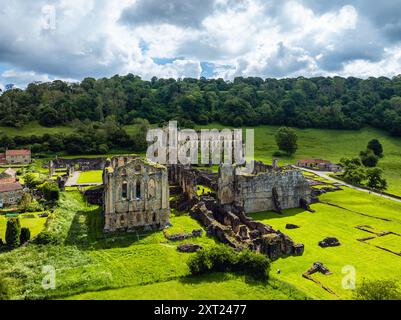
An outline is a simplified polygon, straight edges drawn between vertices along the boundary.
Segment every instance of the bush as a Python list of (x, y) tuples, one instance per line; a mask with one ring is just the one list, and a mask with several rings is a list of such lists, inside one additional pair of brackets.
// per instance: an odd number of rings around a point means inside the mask
[(57, 183), (53, 182), (46, 182), (41, 186), (41, 190), (43, 194), (45, 199), (48, 201), (56, 201), (59, 199), (59, 195), (60, 191), (58, 186)]
[(364, 280), (361, 286), (357, 288), (356, 293), (355, 291), (354, 297), (358, 300), (401, 300), (401, 293), (400, 289), (398, 285), (395, 281), (391, 280), (380, 280), (366, 281)]
[(58, 244), (60, 243), (60, 239), (48, 231), (43, 231), (34, 239), (34, 243), (37, 244), (41, 245), (54, 244)]
[(223, 245), (200, 250), (192, 257), (189, 259), (188, 264), (191, 274), (196, 275), (214, 272), (237, 272), (247, 274), (257, 279), (264, 280), (268, 279), (269, 265), (269, 261), (266, 256), (252, 252), (248, 250), (238, 253), (231, 248)]
[(20, 239), (20, 243), (21, 245), (26, 243), (27, 242), (31, 239), (31, 233), (29, 229), (30, 228), (22, 228), (21, 230)]
[(5, 237), (6, 243), (9, 247), (16, 248), (20, 246), (20, 242), (21, 228), (20, 222), (18, 218), (10, 218), (7, 222), (6, 235)]

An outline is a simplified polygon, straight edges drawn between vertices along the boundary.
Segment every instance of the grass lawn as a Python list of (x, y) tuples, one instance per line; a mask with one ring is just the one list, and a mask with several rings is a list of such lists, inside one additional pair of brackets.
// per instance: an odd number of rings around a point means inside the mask
[[(304, 256), (298, 257), (289, 257), (285, 259), (279, 259), (272, 264), (272, 273), (278, 269), (282, 270), (280, 274), (274, 274), (275, 278), (290, 283), (299, 289), (317, 299), (346, 299), (352, 297), (352, 291), (343, 289), (342, 282), (345, 275), (342, 273), (343, 267), (352, 266), (356, 269), (356, 285), (360, 284), (363, 279), (393, 279), (399, 281), (401, 274), (401, 257), (357, 240), (361, 238), (372, 236), (372, 234), (356, 229), (355, 226), (368, 225), (375, 229), (385, 231), (401, 232), (401, 204), (375, 196), (345, 188), (345, 190), (323, 195), (321, 200), (341, 206), (340, 208), (321, 203), (313, 205), (314, 213), (297, 209), (286, 210), (283, 215), (271, 212), (258, 213), (250, 215), (255, 219), (271, 225), (276, 229), (283, 231), (295, 241), (305, 244)], [(327, 276), (316, 274), (311, 276), (335, 292), (336, 296), (324, 290), (317, 284), (301, 276), (306, 271), (317, 261), (324, 263), (334, 274)], [(392, 235), (372, 240), (372, 245), (381, 243), (383, 247), (389, 246), (388, 249), (401, 250), (401, 237), (391, 236)], [(318, 242), (329, 236), (338, 238), (342, 246), (331, 248), (319, 248)], [(300, 229), (288, 230), (284, 229), (287, 223), (299, 225)], [(391, 221), (381, 220), (385, 218)]]
[(90, 292), (70, 297), (67, 299), (86, 300), (108, 300), (139, 299), (150, 300), (155, 299), (155, 292), (157, 292), (157, 299), (170, 300), (249, 300), (253, 299), (258, 300), (297, 300), (306, 299), (307, 297), (293, 288), (278, 281), (271, 281), (265, 284), (259, 282), (255, 282), (242, 276), (237, 276), (230, 274), (215, 273), (194, 278), (186, 278), (141, 286), (126, 287), (119, 289)]
[(102, 181), (102, 172), (101, 170), (97, 170), (95, 171), (90, 171), (82, 172), (79, 176), (77, 182), (78, 184), (95, 183), (101, 183)]
[(41, 136), (47, 133), (48, 134), (63, 133), (68, 134), (73, 132), (75, 128), (65, 126), (45, 127), (41, 126), (38, 122), (31, 122), (22, 128), (4, 127), (0, 127), (0, 134), (4, 133), (11, 137), (18, 136), (30, 136), (32, 135)]
[[(26, 227), (30, 229), (32, 238), (34, 237), (42, 231), (44, 227), (46, 222), (46, 218), (40, 218), (37, 213), (26, 213), (28, 214), (23, 214), (19, 216), (21, 224), (21, 227)], [(4, 215), (0, 215), (0, 239), (4, 239), (2, 240), (5, 241), (5, 235), (6, 231), (7, 219)]]
[[(148, 298), (156, 299), (164, 297), (171, 289), (178, 295), (182, 288), (191, 295), (200, 297), (202, 293), (208, 292), (208, 297), (217, 299), (222, 296), (220, 292), (211, 290), (214, 284), (213, 278), (197, 279), (192, 283), (188, 277), (189, 271), (186, 263), (191, 254), (180, 253), (176, 249), (177, 245), (187, 242), (198, 243), (205, 247), (216, 243), (214, 239), (207, 236), (205, 231), (202, 237), (175, 242), (168, 241), (161, 231), (142, 233), (122, 233), (105, 235), (102, 231), (103, 221), (100, 209), (96, 206), (86, 206), (79, 192), (65, 192), (61, 194), (60, 206), (54, 213), (54, 219), (50, 221), (47, 230), (59, 239), (60, 244), (40, 246), (33, 244), (0, 255), (0, 275), (6, 277), (12, 282), (13, 297), (18, 299), (29, 298), (62, 298), (89, 292), (106, 290), (104, 295), (113, 294), (113, 298), (127, 298), (125, 290), (106, 293), (112, 289), (119, 289), (127, 287), (136, 287), (138, 296), (133, 295), (132, 298), (140, 297), (142, 293)], [(226, 295), (233, 298), (248, 295), (261, 298), (263, 292), (272, 291), (272, 286), (262, 287), (234, 277), (225, 284), (221, 278), (215, 282), (222, 282), (219, 286), (228, 290)], [(168, 233), (189, 232), (203, 227), (187, 215), (171, 216), (172, 227), (168, 229)], [(41, 268), (46, 265), (52, 265), (56, 269), (57, 279), (56, 290), (44, 291), (40, 285), (42, 277)], [(294, 288), (281, 292), (270, 292), (266, 297), (288, 298), (296, 294), (305, 297)], [(156, 289), (159, 283), (163, 290), (154, 291), (147, 285), (154, 285)]]

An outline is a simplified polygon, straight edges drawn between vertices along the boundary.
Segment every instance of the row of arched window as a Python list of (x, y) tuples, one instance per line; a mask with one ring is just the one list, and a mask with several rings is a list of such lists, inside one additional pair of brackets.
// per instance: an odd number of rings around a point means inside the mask
[[(137, 180), (134, 184), (130, 184), (126, 181), (122, 181), (121, 193), (121, 197), (122, 199), (126, 199), (130, 198), (130, 191), (131, 193), (133, 198), (139, 200), (143, 198), (142, 189), (142, 184), (140, 180)], [(151, 199), (156, 196), (156, 184), (154, 179), (150, 179), (147, 185), (147, 199)]]

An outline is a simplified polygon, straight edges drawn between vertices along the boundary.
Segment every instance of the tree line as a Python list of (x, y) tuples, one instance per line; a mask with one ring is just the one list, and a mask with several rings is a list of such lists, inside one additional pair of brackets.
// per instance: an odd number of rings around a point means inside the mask
[(138, 118), (146, 119), (153, 124), (161, 124), (173, 119), (177, 120), (182, 127), (191, 127), (197, 124), (203, 125), (212, 122), (219, 122), (225, 125), (237, 126), (276, 125), (307, 128), (358, 129), (366, 125), (384, 129), (396, 136), (401, 136), (401, 75), (391, 79), (385, 77), (364, 79), (335, 77), (327, 77), (280, 79), (264, 79), (256, 77), (238, 77), (231, 81), (220, 79), (191, 78), (177, 79), (159, 79), (155, 77), (148, 82), (137, 76), (129, 74), (125, 76), (116, 76), (101, 79), (85, 78), (81, 83), (69, 83), (58, 80), (47, 83), (30, 83), (25, 90), (14, 89), (3, 92), (0, 98), (0, 125), (4, 126), (21, 127), (31, 121), (36, 121), (45, 126), (69, 124), (74, 121), (102, 123), (111, 117), (120, 125), (132, 124)]

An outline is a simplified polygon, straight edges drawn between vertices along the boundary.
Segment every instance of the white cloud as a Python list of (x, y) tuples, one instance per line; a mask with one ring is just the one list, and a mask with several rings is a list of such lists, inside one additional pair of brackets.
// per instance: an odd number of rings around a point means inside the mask
[[(399, 40), (396, 31), (401, 24), (401, 20), (394, 12), (401, 8), (401, 3), (392, 0), (386, 4), (376, 3), (373, 9), (358, 0), (327, 2), (297, 0), (289, 1), (272, 0), (268, 2), (261, 0), (209, 0), (203, 5), (188, 3), (178, 0), (166, 0), (161, 8), (158, 1), (132, 0), (111, 1), (105, 0), (38, 0), (34, 1), (11, 1), (4, 3), (0, 9), (0, 62), (12, 66), (0, 78), (0, 84), (9, 80), (22, 85), (31, 81), (48, 81), (55, 78), (70, 79), (81, 79), (87, 76), (100, 77), (118, 74), (135, 73), (147, 79), (153, 77), (199, 77), (202, 71), (200, 62), (207, 62), (215, 66), (213, 74), (229, 79), (237, 75), (271, 77), (322, 75), (394, 75), (399, 69)], [(55, 6), (55, 29), (44, 27), (44, 6)], [(153, 58), (170, 58), (173, 62), (158, 65)], [(381, 26), (382, 16), (389, 22)]]

